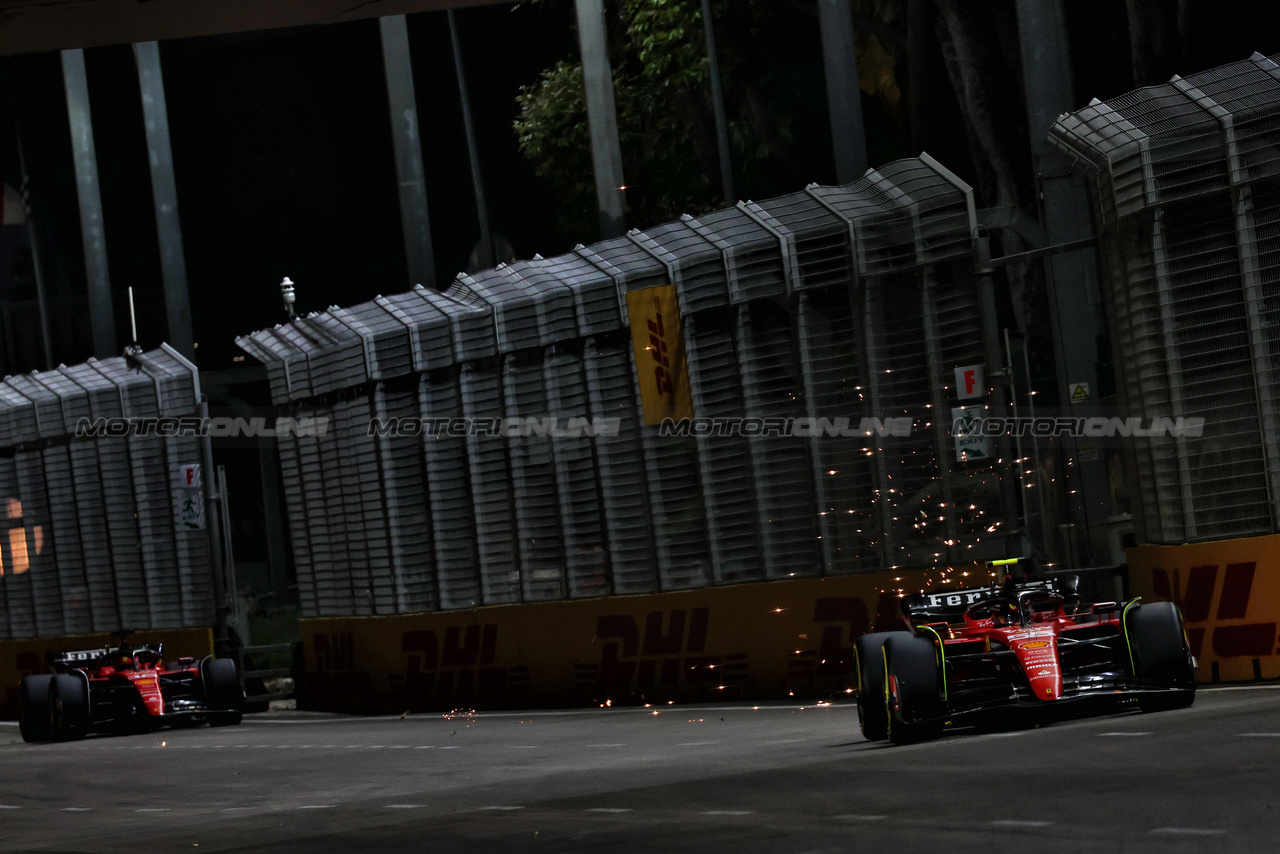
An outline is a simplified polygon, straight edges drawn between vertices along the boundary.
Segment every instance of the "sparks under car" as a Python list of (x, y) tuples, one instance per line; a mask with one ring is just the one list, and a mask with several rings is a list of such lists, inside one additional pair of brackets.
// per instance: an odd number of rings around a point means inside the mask
[(119, 647), (63, 652), (51, 657), (53, 673), (23, 677), (19, 687), (20, 728), (24, 741), (71, 740), (96, 732), (150, 731), (165, 726), (190, 726), (206, 722), (214, 726), (238, 724), (242, 718), (245, 695), (233, 660), (185, 657), (165, 664), (160, 644), (129, 645), (122, 640)]
[(1002, 585), (970, 590), (933, 591), (902, 598), (902, 609), (912, 630), (866, 634), (855, 641), (858, 682), (857, 704), (862, 732), (870, 740), (886, 739), (899, 744), (937, 737), (946, 725), (1016, 724), (1066, 719), (1136, 706), (1146, 712), (1191, 706), (1196, 690), (1195, 666), (1177, 607), (1171, 602), (1100, 602), (1086, 606), (1076, 593), (1076, 577), (1017, 583), (1008, 576)]

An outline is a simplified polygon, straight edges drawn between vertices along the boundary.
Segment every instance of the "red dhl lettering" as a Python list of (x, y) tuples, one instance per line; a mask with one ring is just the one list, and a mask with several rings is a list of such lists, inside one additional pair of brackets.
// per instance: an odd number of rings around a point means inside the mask
[(655, 296), (653, 302), (655, 313), (655, 318), (647, 321), (647, 325), (650, 332), (650, 351), (651, 357), (656, 364), (654, 368), (655, 381), (657, 393), (661, 396), (669, 396), (673, 394), (673, 386), (668, 355), (668, 345), (665, 339), (665, 328), (661, 312), (661, 300)]
[[(1205, 630), (1211, 630), (1211, 645), (1213, 654), (1219, 657), (1262, 657), (1277, 654), (1277, 623), (1273, 621), (1227, 625), (1211, 625), (1219, 621), (1247, 619), (1256, 567), (1255, 561), (1226, 564), (1224, 572), (1219, 565), (1202, 565), (1189, 568), (1184, 575), (1181, 569), (1152, 568), (1153, 591), (1156, 598), (1174, 602), (1179, 607), (1188, 626), (1187, 635), (1194, 656), (1202, 655)], [(1211, 620), (1211, 608), (1215, 592), (1219, 593), (1217, 611)]]

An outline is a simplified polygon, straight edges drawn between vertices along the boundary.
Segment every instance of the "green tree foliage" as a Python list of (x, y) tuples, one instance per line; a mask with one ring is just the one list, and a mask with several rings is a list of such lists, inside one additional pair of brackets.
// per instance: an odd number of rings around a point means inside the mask
[[(699, 0), (621, 0), (610, 6), (610, 49), (630, 225), (643, 228), (689, 213), (698, 214), (722, 205), (704, 30)], [(814, 67), (779, 50), (771, 32), (785, 8), (765, 0), (714, 0), (713, 6), (735, 174), (748, 176), (763, 169), (793, 176), (791, 183), (803, 183), (795, 143), (795, 118), (799, 110), (824, 103), (821, 78), (814, 79)], [(523, 87), (517, 98), (520, 114), (514, 125), (521, 150), (539, 176), (548, 180), (563, 202), (562, 228), (572, 234), (592, 234), (596, 227), (594, 190), (581, 65), (567, 59), (545, 70), (536, 84)], [(797, 96), (774, 97), (775, 92), (796, 92)]]

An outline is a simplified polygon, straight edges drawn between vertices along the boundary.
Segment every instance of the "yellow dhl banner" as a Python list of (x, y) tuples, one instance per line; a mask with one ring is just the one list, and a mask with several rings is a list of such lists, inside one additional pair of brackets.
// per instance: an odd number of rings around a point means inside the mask
[(1183, 615), (1188, 640), (1200, 666), (1198, 676), (1201, 682), (1236, 681), (1280, 678), (1280, 536), (1270, 536), (1173, 546), (1140, 545), (1127, 551), (1131, 595), (1143, 597), (1144, 601), (1161, 600), (1176, 602)]
[(659, 424), (665, 419), (681, 420), (693, 417), (685, 349), (675, 284), (628, 291), (626, 295), (639, 387), (641, 392), (645, 425)]
[[(693, 702), (845, 695), (856, 685), (853, 642), (862, 633), (903, 628), (899, 593), (937, 587), (951, 570), (899, 570), (822, 579), (794, 579), (660, 593), (482, 607), (478, 609), (380, 617), (312, 618), (301, 620), (305, 667), (303, 698), (310, 707), (335, 711), (400, 713), (406, 710), (558, 707), (594, 704)], [(987, 577), (979, 567), (968, 566), (974, 582), (950, 579), (958, 587), (976, 586)]]

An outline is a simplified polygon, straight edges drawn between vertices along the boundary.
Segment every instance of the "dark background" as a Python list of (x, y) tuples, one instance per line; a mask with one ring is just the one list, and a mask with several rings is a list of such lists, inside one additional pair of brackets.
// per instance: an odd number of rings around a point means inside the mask
[[(239, 353), (233, 338), (283, 319), (277, 285), (286, 274), (297, 283), (300, 312), (350, 304), (408, 288), (377, 21), (168, 41), (161, 46), (199, 365), (204, 369), (227, 367)], [(563, 212), (552, 188), (518, 152), (513, 127), (518, 89), (536, 83), (541, 69), (577, 55), (572, 2), (468, 8), (456, 12), (472, 100), (492, 229), (511, 241), (517, 257), (552, 256), (599, 237), (562, 230)], [(154, 347), (164, 336), (164, 306), (138, 82), (130, 46), (90, 48), (86, 56), (118, 339), (129, 339), (126, 286), (135, 288), (140, 344)], [(59, 55), (50, 53), (0, 60), (0, 173), (11, 187), (23, 184), (17, 144), (20, 130), (49, 298), (83, 298), (86, 281)], [(478, 233), (446, 14), (409, 15), (438, 286), (444, 288), (467, 263)], [(814, 4), (780, 0), (769, 39), (774, 61), (794, 70), (785, 84), (767, 93), (795, 110), (794, 143), (805, 174), (798, 180), (792, 170), (760, 168), (735, 176), (741, 198), (764, 198), (835, 180)], [(1188, 35), (1165, 67), (1151, 69), (1157, 80), (1280, 49), (1280, 15), (1274, 3), (1192, 3), (1185, 8)], [(978, 184), (957, 101), (939, 53), (926, 63), (930, 81), (925, 127), (911, 130), (870, 98), (863, 98), (872, 166), (926, 149), (971, 183)], [(1125, 2), (1067, 2), (1078, 102), (1111, 97), (1135, 87)], [(9, 300), (34, 297), (26, 278), (15, 276), (13, 227), (0, 243), (0, 286)], [(55, 360), (73, 363), (91, 354), (89, 341), (62, 339)], [(10, 372), (38, 368), (19, 359)]]

